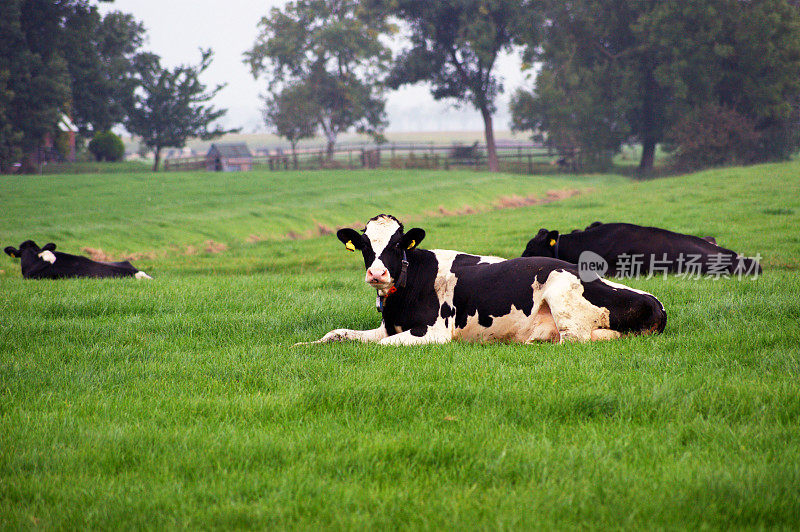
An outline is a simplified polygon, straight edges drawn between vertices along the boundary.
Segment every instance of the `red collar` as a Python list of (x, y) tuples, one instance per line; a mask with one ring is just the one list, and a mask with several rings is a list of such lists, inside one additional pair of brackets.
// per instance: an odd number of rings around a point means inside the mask
[(397, 292), (397, 288), (393, 285), (390, 289), (386, 291), (386, 294), (382, 296), (378, 293), (378, 295), (376, 298), (376, 307), (377, 311), (382, 313), (385, 299), (396, 292)]

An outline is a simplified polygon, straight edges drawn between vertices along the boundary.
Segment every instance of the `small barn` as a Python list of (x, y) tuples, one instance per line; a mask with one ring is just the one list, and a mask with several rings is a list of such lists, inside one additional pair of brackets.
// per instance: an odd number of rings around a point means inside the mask
[(252, 169), (253, 157), (249, 149), (245, 143), (217, 143), (212, 144), (206, 156), (206, 169), (212, 171), (244, 171)]

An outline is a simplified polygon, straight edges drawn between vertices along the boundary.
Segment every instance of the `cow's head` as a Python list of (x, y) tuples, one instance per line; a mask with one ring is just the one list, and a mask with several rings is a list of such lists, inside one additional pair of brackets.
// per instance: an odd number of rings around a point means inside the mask
[(529, 241), (522, 255), (524, 257), (555, 257), (555, 250), (559, 235), (558, 231), (549, 231), (543, 228), (539, 230), (536, 236)]
[(403, 226), (397, 219), (390, 215), (382, 214), (370, 219), (367, 223), (363, 233), (347, 228), (341, 229), (337, 232), (337, 236), (349, 251), (361, 250), (366, 268), (365, 282), (379, 290), (386, 290), (392, 287), (400, 275), (404, 254), (418, 246), (425, 236), (425, 231), (416, 227), (404, 233)]
[(55, 256), (52, 252), (56, 249), (55, 243), (49, 243), (40, 249), (33, 240), (28, 240), (19, 245), (19, 250), (10, 246), (4, 248), (5, 253), (15, 258), (21, 258), (24, 263), (31, 263), (39, 259), (43, 260), (52, 264), (56, 260)]

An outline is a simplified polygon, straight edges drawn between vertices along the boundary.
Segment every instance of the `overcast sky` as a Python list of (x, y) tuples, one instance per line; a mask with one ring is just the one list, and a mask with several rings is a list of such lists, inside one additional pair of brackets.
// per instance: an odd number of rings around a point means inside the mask
[[(101, 13), (116, 10), (131, 13), (146, 26), (148, 39), (145, 48), (161, 56), (163, 64), (170, 67), (180, 64), (197, 64), (200, 58), (199, 48), (212, 48), (215, 54), (213, 63), (200, 79), (210, 87), (225, 82), (228, 86), (216, 96), (214, 103), (217, 107), (229, 109), (223, 124), (229, 127), (242, 127), (246, 133), (264, 130), (260, 109), (261, 101), (259, 97), (264, 91), (264, 82), (255, 81), (242, 61), (244, 51), (252, 47), (257, 36), (257, 22), (273, 7), (283, 5), (285, 0), (116, 0), (111, 4), (100, 3)], [(482, 121), (478, 112), (470, 109), (456, 110), (450, 103), (434, 101), (426, 86), (414, 86), (387, 93), (387, 110), (390, 122), (388, 131), (483, 130)], [(494, 118), (495, 130), (509, 129), (508, 96), (517, 87), (528, 84), (519, 71), (519, 60), (515, 55), (499, 58), (496, 70), (504, 79), (506, 90), (497, 100), (498, 112)]]

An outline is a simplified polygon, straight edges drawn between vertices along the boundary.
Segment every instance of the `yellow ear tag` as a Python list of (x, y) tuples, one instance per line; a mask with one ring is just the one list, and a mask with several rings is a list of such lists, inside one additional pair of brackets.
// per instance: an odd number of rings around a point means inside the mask
[(415, 240), (411, 240), (410, 244), (407, 246), (407, 250), (410, 250), (415, 247), (416, 243), (416, 241)]
[(556, 240), (555, 239), (551, 239), (549, 243), (550, 246), (553, 247), (555, 246), (556, 242)]
[(347, 249), (352, 252), (354, 252), (356, 248), (355, 247), (353, 243), (349, 240), (345, 245), (346, 249)]

